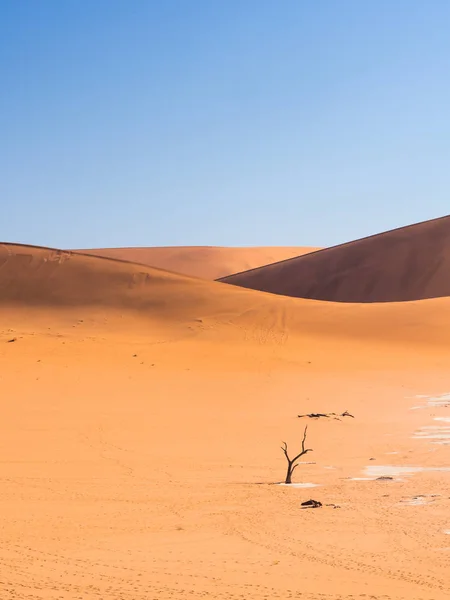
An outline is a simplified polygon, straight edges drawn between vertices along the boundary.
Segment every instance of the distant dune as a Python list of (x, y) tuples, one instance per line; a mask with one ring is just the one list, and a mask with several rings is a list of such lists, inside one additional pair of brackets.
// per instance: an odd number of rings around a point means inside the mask
[(164, 323), (171, 327), (190, 324), (197, 319), (208, 319), (212, 327), (221, 323), (225, 337), (255, 337), (283, 339), (294, 336), (316, 335), (349, 339), (395, 340), (400, 342), (413, 339), (418, 342), (447, 343), (444, 324), (438, 312), (433, 312), (429, 304), (370, 306), (362, 304), (354, 306), (314, 302), (271, 295), (177, 274), (139, 264), (46, 248), (2, 243), (0, 247), (0, 306), (9, 306), (10, 316), (20, 307), (31, 309), (46, 308), (52, 310), (86, 307), (105, 312), (112, 310), (125, 316), (135, 314), (159, 325)]
[(222, 282), (253, 289), (288, 296), (340, 302), (396, 302), (450, 296), (450, 216), (447, 216), (394, 230), (309, 254), (222, 278)]
[(84, 252), (98, 256), (114, 258), (140, 263), (191, 276), (212, 280), (220, 278), (235, 273), (293, 257), (317, 250), (317, 248), (301, 247), (245, 247), (241, 248), (227, 247), (213, 247), (203, 246), (183, 247), (155, 247), (109, 248), (81, 250), (75, 252)]

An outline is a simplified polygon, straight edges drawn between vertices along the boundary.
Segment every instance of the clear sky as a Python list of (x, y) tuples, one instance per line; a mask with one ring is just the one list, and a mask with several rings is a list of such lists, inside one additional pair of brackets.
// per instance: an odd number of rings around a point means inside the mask
[(328, 245), (450, 213), (450, 2), (445, 0), (0, 0), (0, 240), (69, 248), (138, 245)]

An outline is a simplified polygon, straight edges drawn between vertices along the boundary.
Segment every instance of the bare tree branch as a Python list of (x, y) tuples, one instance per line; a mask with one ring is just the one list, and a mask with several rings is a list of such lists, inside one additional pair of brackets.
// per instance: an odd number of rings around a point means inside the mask
[(306, 439), (308, 426), (306, 424), (304, 431), (304, 433), (302, 441), (302, 451), (305, 451), (304, 444), (305, 446), (305, 441)]
[(307, 427), (308, 429), (307, 425), (305, 428), (303, 437), (302, 442), (302, 449), (301, 451), (296, 457), (292, 459), (292, 462), (294, 462), (300, 458), (300, 457), (309, 452), (313, 450), (311, 449), (305, 449), (305, 444), (307, 433)]
[(287, 443), (282, 441), (283, 445), (281, 448), (285, 455), (288, 461), (290, 461), (287, 451)]

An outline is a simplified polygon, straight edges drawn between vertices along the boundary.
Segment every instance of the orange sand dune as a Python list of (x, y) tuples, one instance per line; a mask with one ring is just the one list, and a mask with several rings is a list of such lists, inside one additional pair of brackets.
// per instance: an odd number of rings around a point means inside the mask
[(317, 248), (301, 247), (248, 247), (244, 248), (224, 247), (201, 247), (148, 247), (77, 250), (77, 252), (84, 252), (98, 256), (115, 258), (144, 264), (191, 276), (212, 280), (238, 272), (250, 269), (317, 250)]
[(416, 300), (450, 295), (450, 216), (437, 219), (398, 229), (313, 253), (222, 278), (223, 282), (248, 288), (289, 296), (341, 302), (390, 302)]
[[(9, 306), (30, 308), (43, 307), (50, 309), (85, 306), (98, 310), (139, 311), (144, 318), (161, 323), (169, 321), (171, 328), (175, 322), (180, 326), (197, 319), (206, 318), (217, 324), (238, 325), (240, 329), (255, 328), (271, 331), (275, 335), (293, 335), (317, 334), (330, 337), (338, 336), (352, 339), (419, 342), (447, 345), (446, 310), (450, 303), (445, 299), (431, 303), (411, 303), (407, 305), (367, 306), (363, 304), (350, 306), (278, 297), (185, 276), (147, 266), (114, 259), (101, 258), (67, 251), (3, 243), (0, 247), (0, 302)], [(380, 318), (385, 326), (379, 327)]]
[[(168, 600), (177, 598), (342, 600), (364, 598), (442, 600), (448, 597), (449, 484), (449, 446), (435, 442), (446, 423), (450, 408), (414, 396), (450, 392), (449, 366), (450, 298), (394, 304), (337, 304), (277, 296), (170, 273), (143, 265), (42, 248), (5, 244), (0, 247), (0, 359), (1, 369), (0, 472), (0, 599)], [(284, 477), (285, 461), (279, 446), (283, 439), (296, 451), (307, 422), (310, 453), (295, 472), (294, 481), (317, 484), (314, 488), (290, 488), (271, 485)], [(431, 470), (380, 481), (367, 477), (366, 466), (425, 466)], [(297, 419), (298, 413), (351, 411), (355, 419)], [(301, 510), (300, 503), (312, 497), (321, 501), (322, 509)], [(421, 432), (433, 431), (431, 440)]]

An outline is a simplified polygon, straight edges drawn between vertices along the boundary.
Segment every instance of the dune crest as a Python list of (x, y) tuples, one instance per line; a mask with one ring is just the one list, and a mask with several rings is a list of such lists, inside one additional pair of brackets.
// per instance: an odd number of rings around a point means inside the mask
[(183, 247), (143, 247), (121, 248), (104, 248), (84, 250), (75, 250), (75, 252), (86, 253), (103, 257), (116, 258), (148, 265), (191, 276), (210, 280), (214, 280), (235, 273), (308, 253), (317, 250), (317, 248), (301, 247), (217, 247), (201, 246)]
[[(406, 343), (447, 344), (449, 327), (448, 310), (450, 302), (447, 298), (404, 304), (358, 304), (352, 305), (314, 301), (273, 295), (185, 276), (130, 262), (46, 248), (2, 243), (0, 247), (0, 306), (6, 306), (12, 315), (20, 309), (74, 310), (78, 307), (89, 307), (98, 311), (119, 313), (123, 316), (136, 315), (148, 322), (168, 327), (191, 326), (193, 321), (204, 320), (221, 329), (220, 335), (227, 339), (261, 339), (266, 343), (309, 335), (338, 339)], [(207, 334), (208, 329), (202, 328), (203, 335)]]
[(329, 301), (365, 303), (374, 302), (398, 302), (450, 296), (450, 215), (379, 234), (248, 271), (239, 273), (219, 279), (225, 283), (280, 295)]

